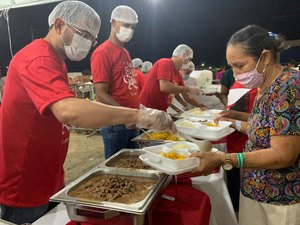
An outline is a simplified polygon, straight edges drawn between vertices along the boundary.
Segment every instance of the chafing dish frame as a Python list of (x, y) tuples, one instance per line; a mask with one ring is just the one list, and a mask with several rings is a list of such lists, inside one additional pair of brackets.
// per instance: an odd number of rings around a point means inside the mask
[[(133, 215), (133, 221), (134, 225), (139, 225), (144, 223), (144, 217), (146, 213), (154, 199), (158, 196), (171, 180), (172, 177), (160, 172), (151, 170), (133, 171), (113, 169), (109, 169), (102, 167), (96, 167), (90, 171), (80, 177), (55, 194), (50, 198), (50, 201), (65, 203), (69, 217), (72, 220), (80, 222), (97, 222), (97, 221), (110, 218), (114, 216), (119, 215), (119, 212), (127, 213)], [(83, 200), (78, 198), (69, 196), (68, 193), (71, 190), (75, 188), (88, 178), (94, 176), (99, 173), (104, 174), (125, 176), (128, 177), (132, 177), (155, 178), (157, 181), (149, 192), (143, 200), (139, 202), (132, 204), (126, 204), (111, 202), (104, 201), (100, 202)], [(86, 211), (90, 213), (90, 216), (80, 215), (77, 212), (81, 210)]]
[[(104, 161), (100, 163), (101, 164), (97, 167), (104, 168), (108, 168), (113, 170), (117, 169), (118, 170), (137, 171), (149, 171), (158, 172), (157, 170), (153, 168), (149, 169), (144, 169), (130, 168), (116, 167), (111, 165), (116, 162), (121, 157), (124, 155), (125, 156), (139, 156), (146, 153), (145, 152), (143, 149), (122, 149), (115, 154)], [(143, 163), (142, 160), (141, 162)]]

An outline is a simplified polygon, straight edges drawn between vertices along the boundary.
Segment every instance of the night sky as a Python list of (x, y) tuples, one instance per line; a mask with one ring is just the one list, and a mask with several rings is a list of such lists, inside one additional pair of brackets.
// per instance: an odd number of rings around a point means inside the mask
[[(136, 28), (133, 39), (125, 46), (129, 51), (132, 58), (138, 57), (145, 61), (146, 60), (154, 62), (159, 58), (170, 57), (175, 47), (179, 44), (185, 43), (191, 47), (194, 51), (194, 63), (198, 66), (203, 62), (208, 66), (218, 66), (226, 64), (225, 53), (226, 44), (230, 36), (237, 30), (249, 24), (258, 24), (276, 33), (280, 33), (286, 36), (286, 40), (300, 39), (300, 0), (129, 0), (125, 1), (113, 0), (84, 0), (99, 13), (102, 23), (98, 39), (98, 42), (101, 43), (108, 38), (110, 31), (110, 23), (109, 23), (111, 12), (117, 5), (125, 4), (135, 9), (139, 17), (139, 22)], [(11, 9), (9, 13), (10, 17), (10, 26), (12, 39), (13, 51), (15, 53), (34, 39), (43, 37), (47, 34), (48, 28), (48, 15), (57, 3), (52, 3), (43, 5), (21, 8)], [(8, 32), (7, 33), (6, 20), (1, 16), (0, 21), (0, 64), (2, 67), (7, 66), (11, 58), (9, 51)], [(68, 67), (70, 71), (79, 71), (89, 68), (89, 55), (86, 59), (80, 62), (68, 62)], [(287, 52), (282, 58), (283, 62), (292, 57), (300, 62), (300, 49), (297, 49), (296, 55), (294, 51)]]

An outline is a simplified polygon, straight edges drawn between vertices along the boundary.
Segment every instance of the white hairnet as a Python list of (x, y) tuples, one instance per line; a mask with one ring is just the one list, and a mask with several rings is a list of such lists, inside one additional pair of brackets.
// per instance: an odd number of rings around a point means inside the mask
[(143, 61), (139, 58), (135, 58), (132, 60), (133, 68), (137, 68), (143, 65)]
[(129, 7), (124, 5), (119, 5), (121, 6), (117, 6), (112, 12), (111, 17), (111, 22), (113, 18), (116, 21), (118, 21), (130, 24), (137, 24), (138, 22), (138, 16), (135, 10)]
[(194, 71), (195, 70), (195, 66), (193, 62), (191, 60), (189, 63), (188, 70)]
[(56, 6), (49, 15), (48, 20), (49, 27), (54, 24), (56, 18), (60, 18), (61, 19), (67, 24), (83, 30), (87, 31), (96, 37), (97, 37), (98, 34), (100, 29), (101, 23), (100, 17), (99, 16), (96, 12), (96, 11), (86, 4), (80, 1), (63, 1)]
[(149, 61), (145, 61), (142, 66), (141, 71), (142, 72), (144, 73), (149, 72), (152, 67), (152, 63)]
[(181, 57), (185, 54), (188, 56), (186, 57), (193, 58), (193, 50), (188, 46), (184, 44), (181, 44), (177, 46), (173, 52), (173, 55), (171, 56)]

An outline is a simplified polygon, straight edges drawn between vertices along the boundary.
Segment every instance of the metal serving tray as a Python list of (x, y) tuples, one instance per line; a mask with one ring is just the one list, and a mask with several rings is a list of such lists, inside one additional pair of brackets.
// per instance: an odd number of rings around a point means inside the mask
[(145, 151), (141, 149), (123, 149), (121, 150), (109, 158), (102, 162), (99, 166), (99, 167), (111, 169), (123, 170), (127, 170), (132, 171), (130, 170), (136, 171), (134, 170), (143, 171), (147, 170), (146, 171), (150, 170), (157, 171), (149, 166), (149, 169), (145, 168), (143, 168), (117, 167), (116, 165), (120, 160), (127, 159), (136, 159), (146, 166), (148, 166), (142, 162), (139, 158), (140, 155), (145, 154)]
[[(99, 215), (93, 215), (98, 214), (104, 209), (127, 213), (140, 215), (144, 215), (148, 209), (151, 203), (156, 196), (162, 188), (166, 186), (169, 181), (169, 176), (165, 174), (154, 171), (145, 171), (147, 170), (139, 171), (113, 170), (111, 170), (104, 168), (95, 168), (72, 182), (63, 189), (55, 194), (49, 199), (52, 201), (65, 203), (67, 208), (68, 214), (71, 220), (84, 222), (85, 221), (91, 221), (91, 219), (84, 218), (77, 215), (79, 210), (84, 210), (88, 211), (91, 217), (99, 218)], [(116, 175), (130, 177), (152, 178), (157, 181), (143, 200), (133, 204), (125, 204), (113, 202), (104, 201), (100, 202), (85, 200), (80, 199), (75, 197), (71, 197), (68, 193), (75, 188), (85, 181), (97, 175)]]
[[(151, 140), (147, 139), (147, 134), (144, 133), (132, 139), (132, 141), (136, 142), (138, 143), (140, 148), (142, 148), (152, 146), (159, 145), (163, 144), (176, 142), (176, 141), (170, 140)], [(182, 141), (186, 140), (183, 137), (182, 136), (180, 140), (177, 141)], [(149, 131), (149, 133), (152, 132), (154, 131)]]

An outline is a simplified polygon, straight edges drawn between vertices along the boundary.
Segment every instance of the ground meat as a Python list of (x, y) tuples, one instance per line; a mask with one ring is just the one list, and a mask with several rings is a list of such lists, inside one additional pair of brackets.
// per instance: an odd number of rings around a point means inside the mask
[(118, 202), (128, 204), (132, 204), (140, 201), (144, 199), (151, 189), (155, 183), (155, 180), (150, 178), (134, 177), (118, 176), (112, 175), (108, 175), (100, 174), (102, 175), (95, 176), (82, 182), (80, 185), (73, 189), (68, 193), (70, 196), (94, 201), (101, 201)]
[(145, 164), (138, 158), (137, 158), (138, 156), (134, 157), (136, 158), (130, 158), (128, 157), (119, 159), (114, 165), (116, 167), (121, 168), (125, 168), (142, 169), (152, 169), (151, 167)]

